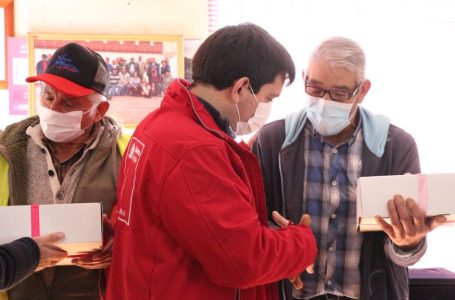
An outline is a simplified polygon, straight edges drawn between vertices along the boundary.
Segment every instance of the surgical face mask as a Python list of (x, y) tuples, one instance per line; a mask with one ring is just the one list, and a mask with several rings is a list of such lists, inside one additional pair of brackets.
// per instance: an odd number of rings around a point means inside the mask
[(81, 111), (73, 111), (65, 113), (58, 112), (47, 108), (42, 105), (39, 113), (40, 123), (43, 133), (48, 139), (58, 143), (65, 143), (73, 140), (77, 138), (82, 135), (87, 127), (82, 129), (81, 127), (81, 123), (83, 115), (91, 111), (97, 107), (96, 106), (85, 112)]
[(243, 135), (251, 133), (259, 129), (264, 125), (268, 118), (270, 114), (272, 107), (272, 101), (264, 103), (262, 102), (259, 103), (254, 115), (246, 122), (240, 122), (242, 121), (237, 122), (236, 133), (238, 135)]
[(272, 102), (268, 102), (264, 103), (263, 102), (259, 102), (250, 84), (249, 88), (255, 99), (257, 103), (257, 107), (255, 112), (253, 116), (249, 118), (247, 122), (240, 121), (240, 114), (237, 104), (236, 107), (239, 121), (237, 122), (236, 129), (236, 135), (244, 135), (249, 134), (259, 129), (264, 125), (268, 118), (270, 114), (272, 106)]
[(350, 113), (355, 102), (348, 104), (325, 100), (324, 99), (310, 96), (307, 106), (307, 114), (308, 118), (317, 132), (318, 132), (323, 136), (332, 136), (337, 134), (347, 127), (350, 123)]

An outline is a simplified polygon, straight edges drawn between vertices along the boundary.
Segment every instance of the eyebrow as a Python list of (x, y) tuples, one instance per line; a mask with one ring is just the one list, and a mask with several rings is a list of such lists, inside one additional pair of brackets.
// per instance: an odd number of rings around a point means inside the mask
[[(335, 85), (333, 89), (332, 88), (329, 90), (350, 90), (350, 87), (346, 85)], [(307, 77), (307, 83), (315, 84), (319, 84), (325, 87), (325, 85), (321, 82), (317, 80), (309, 79)]]
[(280, 94), (271, 93), (270, 95), (269, 93), (269, 97), (271, 97), (276, 98), (280, 96)]
[(72, 103), (76, 98), (77, 97), (68, 96), (64, 94), (61, 94), (61, 97), (64, 102), (70, 102)]
[(52, 92), (52, 91), (46, 84), (43, 89), (43, 92), (48, 93)]
[(350, 91), (351, 89), (351, 88), (345, 85), (340, 85), (342, 86), (335, 86), (335, 89), (345, 90)]

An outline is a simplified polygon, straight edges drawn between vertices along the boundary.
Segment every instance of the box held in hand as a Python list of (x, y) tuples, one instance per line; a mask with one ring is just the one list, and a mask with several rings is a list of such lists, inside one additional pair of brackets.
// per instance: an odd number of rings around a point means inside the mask
[(382, 176), (366, 177), (360, 177), (358, 181), (357, 190), (357, 223), (359, 231), (377, 231), (381, 230), (374, 218), (377, 215), (384, 217), (387, 222), (389, 222), (387, 205), (387, 201), (391, 199), (397, 194), (402, 195), (405, 199), (409, 197), (417, 201), (420, 208), (425, 211), (427, 216), (446, 215), (448, 222), (455, 221), (455, 174), (451, 173), (445, 174), (427, 174)]
[[(102, 247), (102, 203), (76, 203), (72, 204), (54, 204), (32, 205), (8, 206), (0, 206), (0, 213), (0, 244), (7, 243), (22, 237), (31, 237), (43, 235), (59, 231), (65, 233), (65, 239), (56, 245), (68, 252), (68, 255), (76, 255)], [(71, 258), (66, 258), (58, 264), (63, 265), (71, 264)]]

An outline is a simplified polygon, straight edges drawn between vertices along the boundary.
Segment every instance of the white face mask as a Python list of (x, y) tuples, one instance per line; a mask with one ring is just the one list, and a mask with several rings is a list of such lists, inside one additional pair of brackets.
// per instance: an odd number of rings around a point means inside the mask
[(337, 134), (347, 127), (350, 123), (350, 113), (355, 102), (348, 104), (325, 100), (324, 99), (310, 96), (307, 106), (307, 114), (308, 118), (317, 132), (318, 132), (323, 136), (332, 136)]
[(97, 107), (96, 106), (85, 112), (81, 111), (73, 111), (65, 113), (54, 111), (43, 106), (42, 105), (39, 112), (40, 122), (43, 133), (48, 139), (58, 143), (65, 143), (73, 140), (80, 136), (84, 133), (84, 129), (81, 128), (81, 123), (83, 115), (91, 111)]
[(272, 106), (272, 102), (259, 102), (256, 95), (252, 89), (251, 85), (249, 85), (250, 90), (254, 97), (257, 103), (257, 107), (255, 112), (253, 116), (246, 122), (241, 121), (240, 117), (240, 113), (237, 104), (236, 106), (238, 117), (238, 121), (236, 125), (236, 131), (235, 131), (237, 135), (244, 135), (249, 134), (259, 129), (264, 125), (268, 118), (270, 114)]
[(242, 121), (237, 122), (236, 133), (238, 135), (243, 135), (251, 133), (261, 128), (266, 122), (270, 114), (272, 107), (272, 101), (264, 103), (265, 102), (259, 102), (256, 110), (254, 115), (246, 122), (240, 122)]

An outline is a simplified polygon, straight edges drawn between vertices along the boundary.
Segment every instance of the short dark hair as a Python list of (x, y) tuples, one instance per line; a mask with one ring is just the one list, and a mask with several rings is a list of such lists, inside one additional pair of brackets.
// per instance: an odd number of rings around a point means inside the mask
[(244, 23), (236, 26), (226, 26), (216, 31), (205, 40), (198, 49), (193, 58), (192, 65), (192, 71), (193, 85), (200, 83), (206, 83), (212, 85), (219, 90), (227, 88), (233, 85), (234, 81), (242, 77), (248, 77), (254, 92), (258, 92), (263, 85), (274, 81), (277, 75), (281, 75), (289, 80), (289, 84), (292, 83), (295, 77), (295, 65), (288, 51), (274, 38), (264, 29), (252, 23)]

